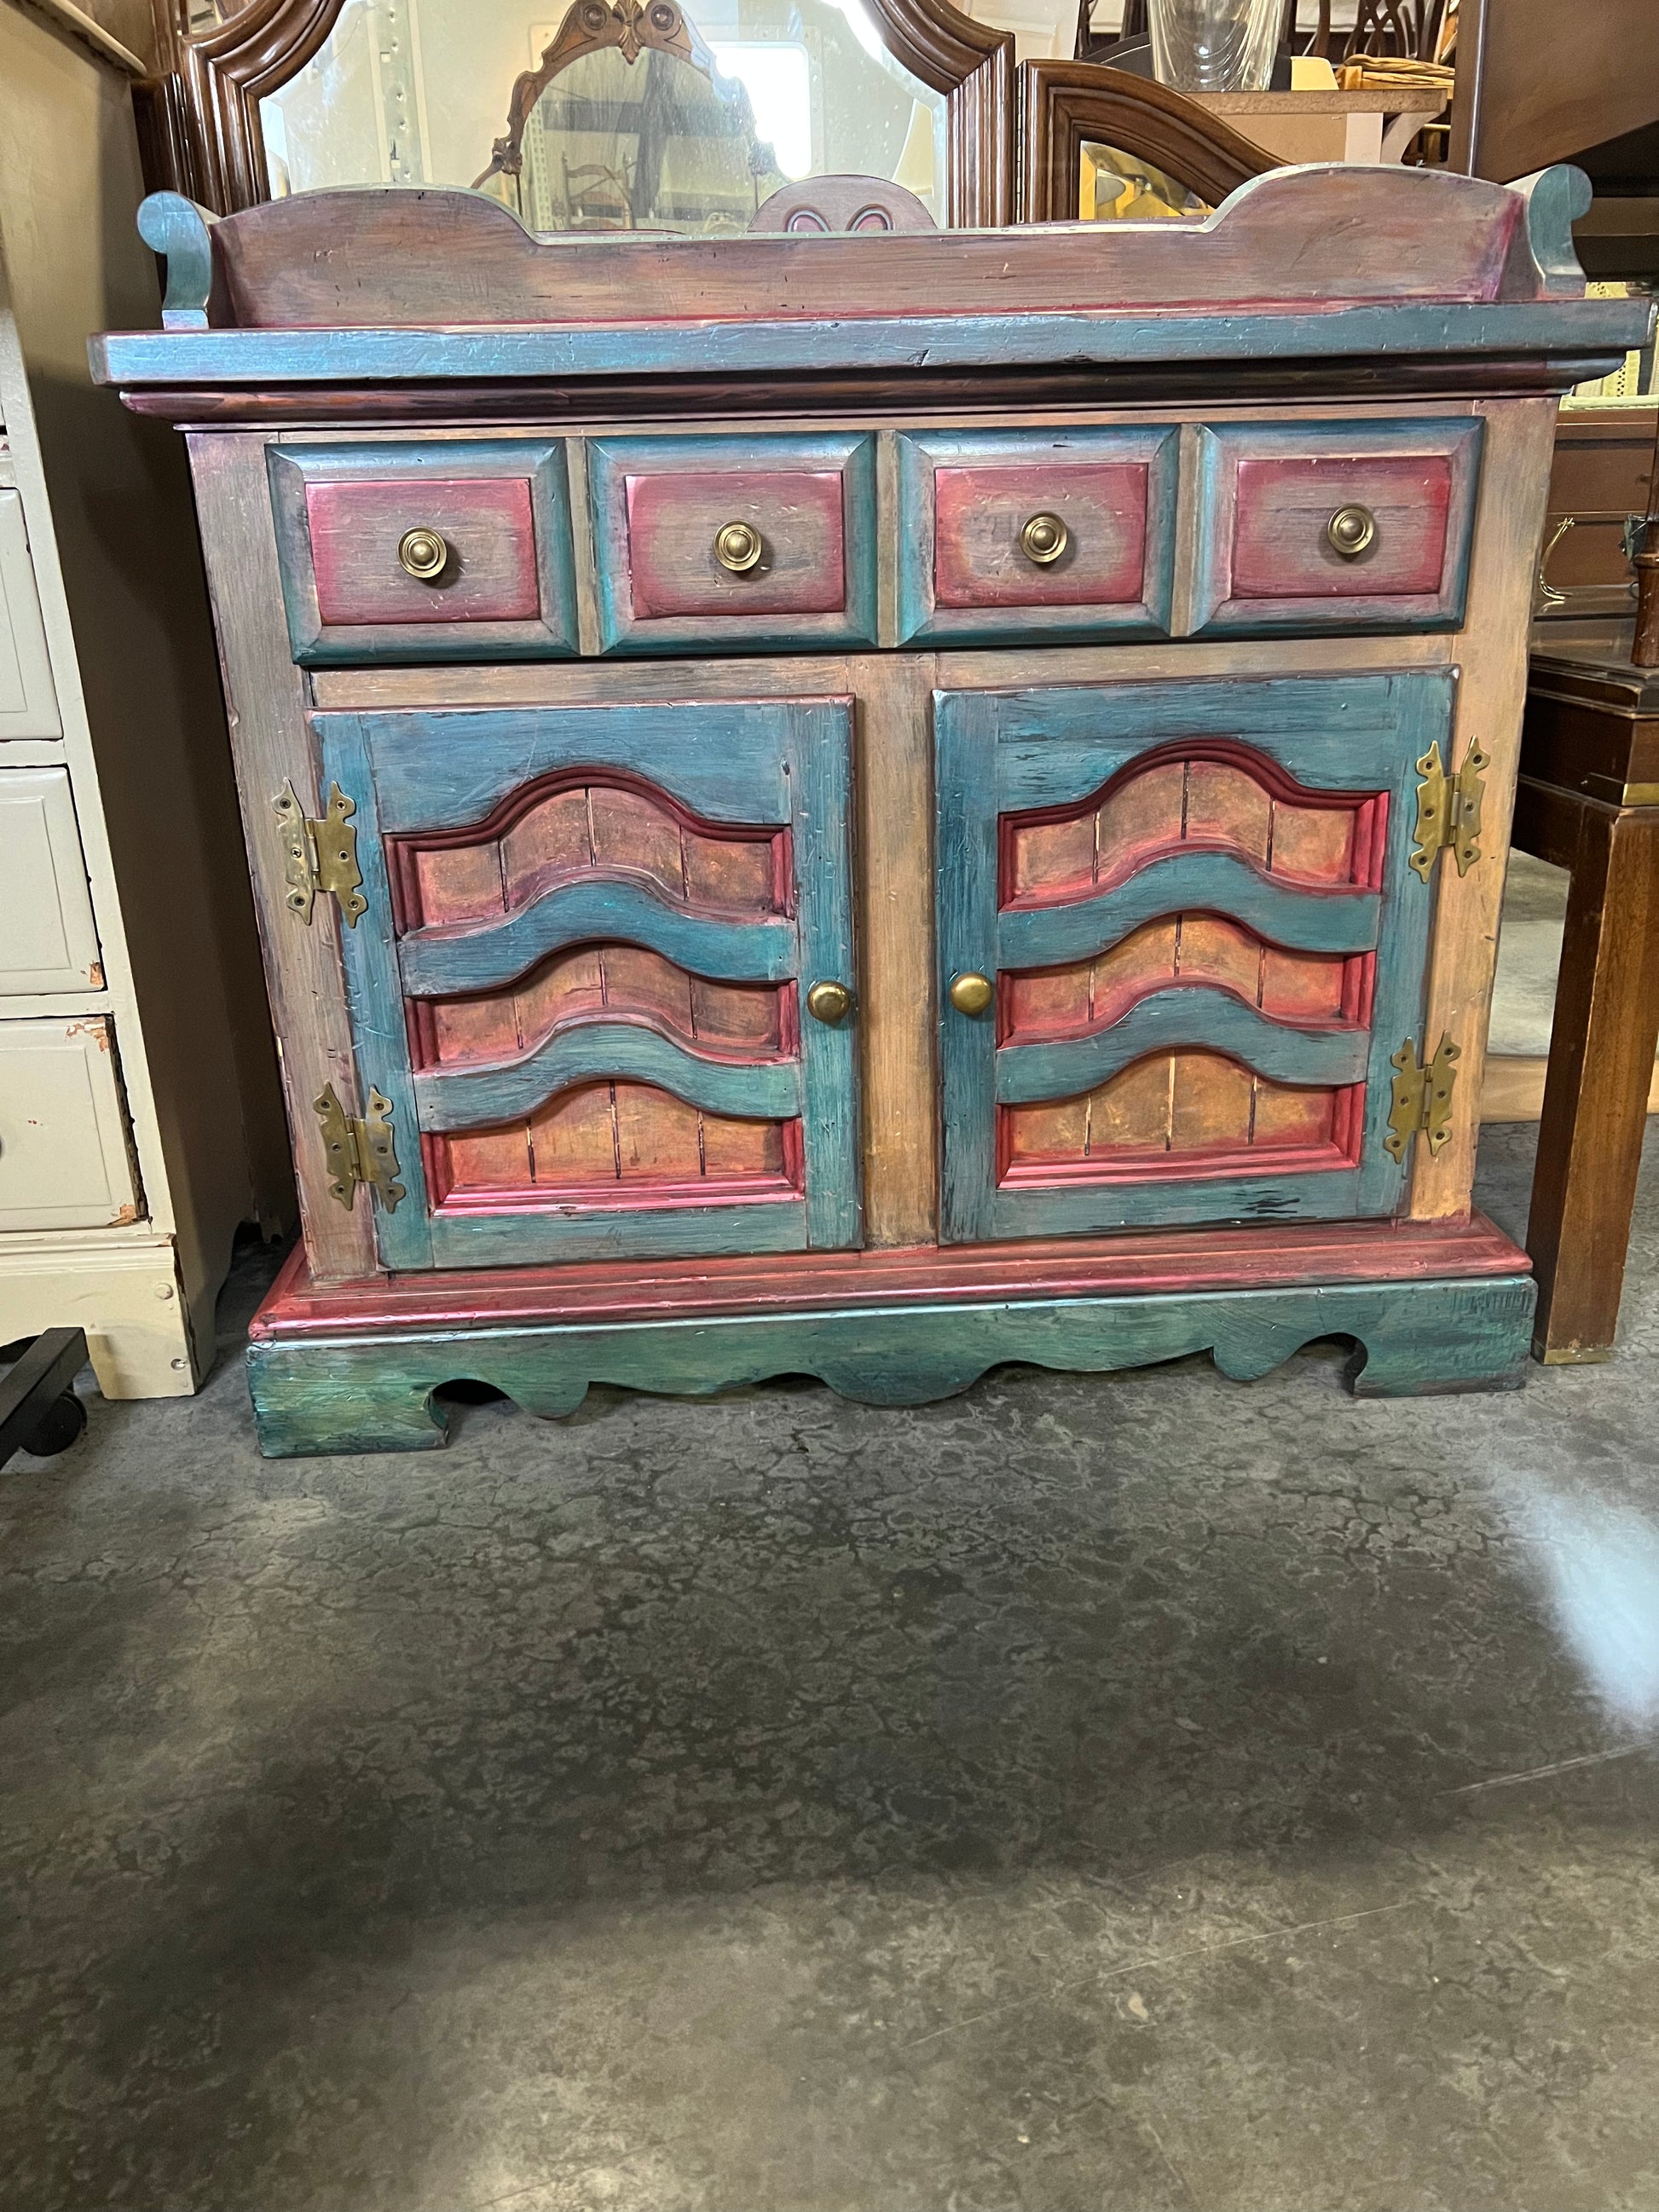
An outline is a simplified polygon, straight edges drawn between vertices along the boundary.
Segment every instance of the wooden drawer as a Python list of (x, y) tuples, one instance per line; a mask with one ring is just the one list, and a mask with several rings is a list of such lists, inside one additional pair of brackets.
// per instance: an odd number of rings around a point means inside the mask
[(847, 435), (604, 439), (588, 447), (602, 650), (635, 653), (711, 646), (730, 650), (875, 643), (874, 440), (868, 434)]
[(1407, 424), (1351, 422), (1217, 428), (1202, 432), (1201, 519), (1194, 582), (1194, 630), (1270, 633), (1324, 628), (1351, 629), (1451, 629), (1462, 623), (1482, 428), (1479, 420), (1433, 420)]
[(61, 766), (0, 770), (0, 995), (102, 988), (99, 948), (68, 773)]
[(101, 1018), (0, 1021), (0, 1232), (100, 1227), (131, 1222), (137, 1216), (137, 1191), (114, 1059), (112, 1025)]
[(565, 452), (560, 441), (434, 441), (365, 445), (271, 446), (268, 457), (284, 595), (294, 658), (303, 665), (454, 659), (562, 658), (577, 651)]
[(20, 495), (15, 489), (0, 489), (0, 738), (56, 738), (61, 731)]
[(947, 638), (966, 643), (1036, 635), (1057, 639), (1168, 633), (1171, 597), (1177, 431), (1162, 428), (943, 433), (902, 437), (899, 442), (899, 632), (901, 640)]

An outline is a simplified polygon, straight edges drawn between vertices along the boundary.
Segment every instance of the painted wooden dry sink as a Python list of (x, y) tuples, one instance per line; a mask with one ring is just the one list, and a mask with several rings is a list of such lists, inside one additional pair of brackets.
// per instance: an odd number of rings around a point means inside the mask
[(571, 1410), (592, 1380), (690, 1394), (794, 1370), (878, 1404), (945, 1395), (1002, 1360), (1099, 1370), (1210, 1348), (1228, 1375), (1257, 1376), (1317, 1336), (1356, 1340), (1356, 1389), (1388, 1395), (1518, 1381), (1533, 1298), (1524, 1255), (1469, 1207), (1477, 1102), (1526, 665), (1528, 611), (1559, 393), (1640, 342), (1645, 306), (1585, 298), (1569, 238), (1583, 180), (1559, 168), (1510, 188), (1429, 172), (1341, 167), (1258, 178), (1202, 222), (903, 234), (534, 239), (498, 204), (453, 190), (351, 191), (285, 198), (218, 222), (164, 194), (142, 216), (169, 270), (165, 331), (99, 340), (98, 374), (189, 436), (303, 1205), (305, 1237), (255, 1323), (249, 1370), (268, 1453), (421, 1447), (443, 1439), (441, 1385), (477, 1378), (545, 1415)]

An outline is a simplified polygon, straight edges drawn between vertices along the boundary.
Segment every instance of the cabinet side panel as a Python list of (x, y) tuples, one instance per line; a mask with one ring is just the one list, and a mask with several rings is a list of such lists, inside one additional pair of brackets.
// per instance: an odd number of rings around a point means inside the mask
[[(328, 1194), (326, 1164), (312, 1102), (331, 1082), (350, 1112), (362, 1107), (346, 1013), (335, 901), (319, 896), (308, 927), (283, 905), (283, 838), (272, 801), (289, 779), (307, 812), (319, 811), (317, 769), (305, 721), (305, 678), (292, 661), (283, 604), (263, 441), (252, 435), (194, 434), (189, 441), (228, 707), (236, 775), (295, 1157), (307, 1254), (318, 1280), (338, 1281), (376, 1272), (372, 1218), (365, 1198), (349, 1212)], [(357, 927), (389, 928), (389, 917), (370, 912)]]
[(1439, 859), (1424, 1049), (1431, 1054), (1443, 1033), (1461, 1046), (1449, 1139), (1436, 1159), (1421, 1142), (1416, 1146), (1409, 1212), (1419, 1219), (1462, 1218), (1469, 1211), (1496, 947), (1527, 679), (1530, 606), (1548, 485), (1557, 405), (1554, 398), (1494, 402), (1486, 410), (1487, 424), (1463, 633), (1454, 641), (1460, 672), (1452, 738), (1452, 757), (1460, 763), (1474, 742), (1489, 754), (1480, 861), (1460, 878), (1448, 856)]

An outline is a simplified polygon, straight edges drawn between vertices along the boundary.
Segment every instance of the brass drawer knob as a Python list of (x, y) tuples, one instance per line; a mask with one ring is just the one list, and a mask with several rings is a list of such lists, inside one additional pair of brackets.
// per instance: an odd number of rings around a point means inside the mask
[(953, 1007), (964, 1015), (976, 1017), (985, 1012), (991, 1004), (994, 995), (994, 986), (990, 979), (981, 974), (968, 970), (955, 976), (949, 986), (949, 996)]
[(853, 994), (848, 987), (837, 981), (823, 981), (813, 985), (805, 995), (808, 1012), (821, 1023), (834, 1025), (844, 1019), (853, 1006)]
[(410, 577), (422, 582), (432, 582), (441, 576), (449, 563), (451, 548), (440, 532), (428, 527), (416, 526), (405, 533), (398, 544), (399, 564)]
[(1370, 508), (1357, 504), (1342, 507), (1332, 514), (1327, 527), (1328, 539), (1334, 550), (1342, 557), (1352, 559), (1364, 553), (1374, 542), (1376, 532), (1376, 519)]
[(717, 562), (730, 573), (741, 575), (754, 568), (761, 560), (765, 544), (759, 531), (748, 523), (738, 520), (730, 522), (721, 527), (715, 536), (714, 552)]
[(1064, 520), (1052, 513), (1041, 513), (1028, 519), (1020, 533), (1020, 545), (1026, 556), (1037, 565), (1048, 565), (1060, 558), (1066, 550), (1069, 542), (1069, 532)]

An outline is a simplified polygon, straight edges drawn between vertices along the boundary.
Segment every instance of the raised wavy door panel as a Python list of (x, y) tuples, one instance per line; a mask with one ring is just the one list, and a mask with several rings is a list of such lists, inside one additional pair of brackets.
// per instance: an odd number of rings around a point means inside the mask
[(859, 1241), (855, 1010), (829, 1024), (803, 1010), (814, 981), (853, 980), (848, 834), (850, 708), (832, 701), (319, 714), (325, 772), (356, 800), (367, 913), (343, 938), (359, 1071), (387, 1097), (407, 1199), (378, 1218), (382, 1256), (393, 1267), (837, 1247)]
[[(1092, 1231), (1134, 1223), (1379, 1215), (1399, 1204), (1404, 1172), (1383, 1149), (1393, 1053), (1420, 1021), (1430, 899), (1408, 866), (1418, 757), (1449, 727), (1450, 678), (1416, 675), (1061, 687), (1042, 692), (937, 694), (944, 1216), (949, 1240)], [(950, 990), (965, 975), (994, 981), (983, 1012), (964, 1013)]]

